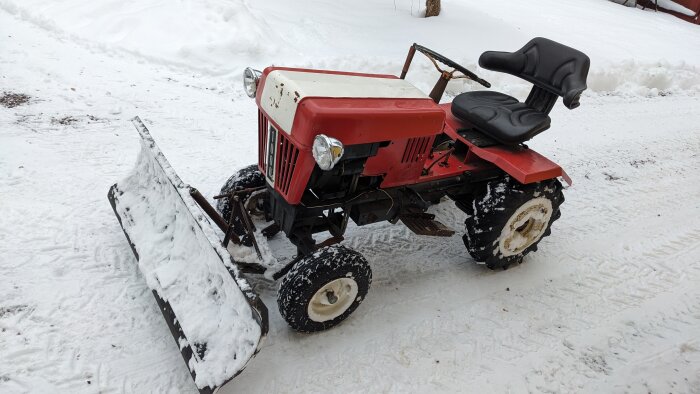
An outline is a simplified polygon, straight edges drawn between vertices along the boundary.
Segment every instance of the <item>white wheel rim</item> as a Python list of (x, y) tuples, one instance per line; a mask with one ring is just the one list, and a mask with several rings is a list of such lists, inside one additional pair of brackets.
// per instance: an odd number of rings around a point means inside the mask
[(258, 190), (252, 193), (246, 200), (244, 205), (246, 210), (249, 211), (252, 216), (261, 216), (264, 214), (258, 208), (258, 201), (266, 197), (267, 190), (263, 189), (262, 190)]
[(307, 310), (310, 319), (317, 322), (323, 322), (332, 320), (343, 314), (354, 302), (358, 293), (358, 286), (356, 281), (351, 278), (347, 277), (336, 279), (327, 283), (316, 292), (309, 302)]
[(539, 197), (528, 201), (517, 209), (509, 219), (502, 230), (499, 240), (499, 252), (504, 256), (512, 256), (520, 253), (538, 241), (547, 229), (552, 213), (552, 202), (548, 199), (543, 197)]

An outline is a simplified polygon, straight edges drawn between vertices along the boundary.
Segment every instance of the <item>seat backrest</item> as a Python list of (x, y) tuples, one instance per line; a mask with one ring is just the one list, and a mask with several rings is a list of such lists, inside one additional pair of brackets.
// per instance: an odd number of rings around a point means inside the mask
[(570, 109), (578, 107), (580, 94), (587, 88), (586, 81), (590, 65), (590, 60), (588, 56), (577, 50), (545, 38), (538, 37), (533, 39), (515, 53), (489, 51), (482, 54), (479, 60), (479, 65), (486, 69), (512, 74), (530, 82), (536, 86), (563, 98), (564, 104)]

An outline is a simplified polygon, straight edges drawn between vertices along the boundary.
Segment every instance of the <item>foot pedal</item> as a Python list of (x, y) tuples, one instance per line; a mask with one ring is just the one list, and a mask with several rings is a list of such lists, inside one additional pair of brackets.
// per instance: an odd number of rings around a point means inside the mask
[(400, 219), (404, 224), (408, 228), (417, 235), (433, 236), (448, 237), (454, 235), (455, 231), (449, 228), (435, 219), (435, 215), (422, 213), (420, 214), (405, 214), (400, 216)]
[(261, 230), (262, 235), (269, 239), (270, 238), (271, 238), (275, 235), (281, 230), (279, 226), (275, 223), (274, 223)]

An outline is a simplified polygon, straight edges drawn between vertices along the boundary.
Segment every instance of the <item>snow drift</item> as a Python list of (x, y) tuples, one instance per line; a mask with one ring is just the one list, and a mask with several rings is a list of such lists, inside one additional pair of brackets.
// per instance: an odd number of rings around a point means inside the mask
[[(124, 52), (155, 62), (211, 75), (231, 76), (237, 85), (240, 71), (248, 65), (261, 69), (271, 64), (345, 70), (398, 73), (408, 47), (414, 42), (423, 44), (491, 78), (494, 86), (513, 86), (512, 94), (520, 90), (516, 79), (478, 70), (478, 55), (487, 50), (514, 51), (535, 36), (544, 36), (582, 51), (591, 57), (590, 92), (640, 95), (645, 96), (664, 92), (696, 94), (700, 89), (700, 29), (669, 15), (620, 6), (605, 0), (517, 2), (487, 2), (475, 0), (443, 0), (443, 13), (439, 17), (421, 18), (421, 3), (405, 0), (365, 0), (360, 3), (328, 0), (304, 0), (293, 2), (278, 0), (250, 3), (245, 0), (182, 0), (171, 2), (144, 0), (139, 2), (74, 0), (48, 2), (41, 0), (0, 0), (1, 7), (56, 33), (70, 37), (86, 45), (115, 53)], [(436, 79), (427, 60), (409, 79), (422, 89), (428, 91)], [(629, 29), (636, 26), (634, 34), (629, 34)]]

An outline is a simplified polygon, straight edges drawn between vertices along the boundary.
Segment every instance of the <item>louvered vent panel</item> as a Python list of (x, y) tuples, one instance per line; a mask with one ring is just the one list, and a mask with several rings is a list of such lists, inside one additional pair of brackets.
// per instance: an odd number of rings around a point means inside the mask
[(291, 184), (294, 169), (299, 153), (298, 149), (294, 146), (284, 133), (279, 133), (279, 140), (277, 156), (277, 175), (276, 182), (279, 189), (282, 194), (287, 195)]
[(259, 129), (258, 138), (259, 162), (259, 167), (262, 169), (263, 173), (266, 171), (266, 164), (265, 166), (267, 143), (267, 132), (268, 122), (263, 113), (259, 109), (258, 114), (258, 125)]
[(417, 162), (420, 158), (421, 155), (426, 153), (429, 147), (429, 144), (431, 137), (418, 137), (409, 139), (402, 157), (401, 163), (406, 163)]

